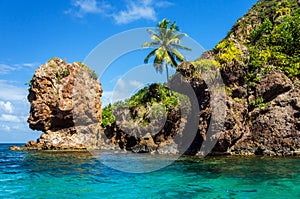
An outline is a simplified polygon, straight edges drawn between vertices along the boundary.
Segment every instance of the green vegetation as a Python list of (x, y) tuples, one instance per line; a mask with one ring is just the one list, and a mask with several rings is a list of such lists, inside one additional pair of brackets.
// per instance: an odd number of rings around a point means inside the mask
[(113, 104), (110, 104), (103, 109), (102, 116), (102, 127), (113, 124), (115, 122), (115, 118), (113, 112), (120, 108), (128, 108), (131, 112), (134, 121), (139, 121), (139, 125), (147, 125), (149, 122), (151, 117), (155, 118), (162, 115), (166, 112), (180, 107), (189, 105), (189, 101), (187, 96), (171, 91), (171, 95), (168, 94), (169, 89), (161, 84), (153, 84), (145, 87), (140, 90), (134, 95), (131, 98), (124, 101), (120, 101)]
[(254, 100), (250, 100), (248, 103), (248, 108), (251, 110), (255, 108), (267, 108), (269, 104), (268, 102), (264, 102), (264, 99), (260, 97), (258, 98), (257, 98)]
[[(226, 38), (217, 45), (214, 49), (216, 56), (216, 60), (220, 63), (222, 67), (228, 67), (233, 65), (231, 64), (238, 60), (243, 56), (249, 56), (240, 67), (244, 67), (247, 72), (246, 81), (249, 85), (259, 82), (260, 78), (274, 70), (280, 70), (291, 79), (299, 79), (300, 75), (300, 10), (299, 3), (295, 0), (285, 0), (275, 1), (261, 0), (254, 5), (244, 17), (240, 19), (233, 27)], [(248, 55), (242, 55), (240, 49), (236, 47), (241, 45), (247, 47), (248, 51)]]
[(215, 47), (214, 50), (217, 54), (217, 61), (220, 63), (216, 65), (219, 65), (224, 66), (231, 62), (235, 61), (239, 61), (240, 57), (242, 53), (235, 45), (234, 42), (226, 38)]
[(274, 65), (278, 69), (283, 71), (288, 77), (293, 78), (295, 77), (300, 78), (300, 53), (299, 49), (300, 43), (300, 9), (298, 9), (298, 12), (293, 15), (288, 14), (281, 17), (279, 21), (278, 20), (271, 22), (271, 20), (267, 19), (259, 26), (251, 32), (252, 42), (249, 46), (251, 54), (250, 53), (251, 58), (250, 65), (249, 63), (250, 72), (254, 72), (259, 73), (262, 67), (263, 66)]
[(168, 65), (170, 65), (175, 68), (178, 66), (177, 61), (181, 62), (185, 61), (184, 56), (177, 50), (192, 50), (187, 47), (180, 45), (182, 37), (188, 36), (184, 33), (178, 33), (179, 29), (176, 25), (176, 21), (171, 24), (170, 20), (164, 19), (157, 25), (157, 29), (155, 31), (150, 29), (147, 30), (150, 34), (153, 41), (144, 43), (141, 47), (151, 47), (156, 48), (148, 54), (143, 63), (148, 63), (149, 59), (154, 56), (154, 66), (157, 72), (162, 73), (163, 69), (163, 64), (164, 62), (167, 75), (167, 81), (169, 80)]
[(95, 80), (99, 79), (98, 78), (98, 76), (95, 71), (90, 69), (87, 65), (81, 62), (75, 62), (80, 66), (86, 71), (89, 73), (91, 78)]
[[(57, 57), (54, 57), (50, 59), (49, 58), (48, 63), (52, 61), (57, 62), (57, 61), (61, 61), (61, 59)], [(66, 63), (63, 59), (63, 63), (66, 64)]]
[(69, 74), (70, 76), (70, 71), (68, 69), (64, 69), (62, 70), (58, 70), (56, 73), (56, 77), (58, 82), (60, 83), (61, 79), (62, 79), (68, 76)]
[(113, 110), (116, 108), (116, 104), (114, 107), (111, 104), (107, 105), (107, 106), (103, 108), (102, 113), (102, 126), (104, 127), (109, 126), (115, 122), (115, 118), (113, 114)]
[(28, 90), (29, 92), (32, 87), (33, 83), (33, 79), (30, 79), (32, 80), (28, 80), (30, 81), (24, 84), (27, 86), (28, 86)]
[(262, 1), (255, 6), (255, 8), (270, 6), (267, 4), (272, 4), (270, 9), (262, 10), (260, 9), (265, 17), (262, 23), (258, 24), (250, 33), (248, 47), (250, 52), (249, 73), (252, 77), (247, 77), (251, 80), (254, 80), (258, 74), (263, 74), (271, 70), (263, 70), (267, 67), (277, 69), (282, 71), (291, 79), (300, 77), (300, 48), (299, 50), (300, 42), (300, 9), (298, 4), (297, 6), (297, 1), (291, 0), (284, 0), (277, 3), (274, 1)]

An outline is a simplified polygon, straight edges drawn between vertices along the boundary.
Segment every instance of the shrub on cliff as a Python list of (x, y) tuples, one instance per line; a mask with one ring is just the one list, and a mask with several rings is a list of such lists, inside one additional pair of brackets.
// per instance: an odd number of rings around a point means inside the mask
[(110, 104), (103, 108), (102, 117), (102, 127), (113, 124), (115, 121), (115, 114), (118, 114), (117, 111), (120, 108), (129, 108), (132, 117), (135, 121), (139, 120), (141, 125), (148, 123), (150, 115), (148, 115), (151, 109), (152, 116), (164, 114), (164, 113), (173, 109), (180, 108), (181, 104), (183, 101), (188, 103), (188, 98), (184, 95), (172, 91), (168, 95), (169, 89), (161, 84), (154, 83), (149, 86), (144, 87), (131, 97), (131, 98), (124, 101), (120, 101), (113, 104)]
[(241, 54), (236, 46), (242, 45), (246, 47), (247, 53), (249, 55), (249, 59), (245, 59), (242, 70), (248, 71), (246, 79), (248, 83), (259, 82), (261, 76), (269, 73), (273, 70), (281, 70), (291, 79), (300, 78), (300, 52), (299, 48), (300, 44), (300, 10), (299, 3), (295, 0), (283, 0), (277, 1), (261, 0), (253, 6), (246, 15), (238, 20), (229, 33), (227, 37), (214, 48), (216, 59), (224, 67), (231, 67), (230, 62), (239, 60)]

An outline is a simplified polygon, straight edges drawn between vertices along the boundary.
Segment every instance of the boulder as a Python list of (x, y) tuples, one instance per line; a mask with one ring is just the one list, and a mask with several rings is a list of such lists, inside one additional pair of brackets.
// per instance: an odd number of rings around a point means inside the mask
[(36, 142), (30, 141), (24, 146), (30, 149), (75, 149), (100, 148), (105, 146), (105, 140), (104, 131), (101, 127), (102, 114), (101, 113), (101, 103), (100, 98), (102, 94), (102, 87), (97, 77), (94, 72), (90, 70), (87, 66), (79, 62), (68, 64), (64, 60), (57, 58), (53, 58), (38, 68), (35, 72), (30, 84), (28, 99), (31, 105), (29, 118), (28, 119), (29, 127), (34, 130), (38, 130), (44, 132)]
[(288, 91), (292, 88), (292, 81), (287, 77), (280, 71), (273, 71), (265, 77), (261, 79), (259, 83), (255, 85), (256, 95), (257, 98), (263, 98), (265, 102), (269, 102), (275, 98), (279, 95)]

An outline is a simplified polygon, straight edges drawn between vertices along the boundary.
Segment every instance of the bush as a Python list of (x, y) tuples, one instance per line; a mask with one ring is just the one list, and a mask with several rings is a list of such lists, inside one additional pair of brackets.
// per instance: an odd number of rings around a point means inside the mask
[[(111, 104), (103, 108), (102, 115), (102, 126), (105, 127), (114, 123), (115, 121), (115, 117), (113, 113), (117, 108), (128, 108), (132, 112), (137, 109), (140, 109), (139, 114), (132, 114), (133, 120), (135, 121), (139, 120), (141, 125), (145, 125), (149, 123), (150, 119), (148, 118), (151, 117), (158, 118), (164, 111), (168, 111), (174, 109), (179, 108), (181, 105), (181, 102), (184, 102), (182, 106), (188, 107), (189, 103), (189, 99), (187, 96), (174, 92), (170, 92), (171, 95), (168, 94), (168, 88), (167, 88), (161, 84), (156, 84), (156, 83), (149, 86), (144, 87), (135, 94), (129, 99)], [(148, 113), (150, 110), (151, 114), (149, 116)]]
[(216, 60), (222, 65), (229, 63), (233, 61), (239, 61), (239, 57), (240, 57), (242, 53), (234, 44), (235, 43), (227, 38), (226, 38), (215, 47), (214, 50), (216, 52), (217, 56)]

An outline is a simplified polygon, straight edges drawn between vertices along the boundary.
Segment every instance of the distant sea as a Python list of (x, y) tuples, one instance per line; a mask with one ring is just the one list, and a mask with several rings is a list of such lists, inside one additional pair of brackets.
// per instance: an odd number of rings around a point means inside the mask
[[(300, 198), (300, 158), (294, 157), (283, 157), (279, 158), (257, 157), (246, 158), (242, 157), (208, 157), (203, 159), (188, 157), (182, 157), (170, 165), (154, 172), (138, 174), (122, 172), (111, 168), (103, 164), (96, 158), (88, 152), (58, 152), (28, 151), (9, 151), (10, 144), (0, 144), (0, 198), (89, 198), (182, 198), (186, 199), (193, 198), (285, 198)], [(150, 156), (144, 153), (143, 158), (147, 158)]]

